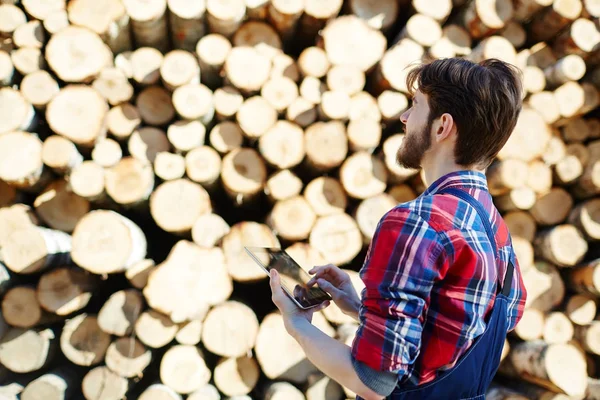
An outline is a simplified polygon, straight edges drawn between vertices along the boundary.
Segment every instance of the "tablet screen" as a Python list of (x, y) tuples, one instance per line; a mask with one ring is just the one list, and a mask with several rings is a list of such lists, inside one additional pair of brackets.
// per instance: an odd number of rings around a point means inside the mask
[(252, 255), (256, 262), (264, 268), (268, 273), (273, 268), (279, 273), (283, 287), (302, 307), (307, 308), (315, 306), (327, 300), (331, 300), (330, 296), (316, 285), (309, 287), (306, 284), (312, 277), (296, 263), (287, 252), (281, 249), (273, 248), (266, 248), (246, 247), (247, 251)]

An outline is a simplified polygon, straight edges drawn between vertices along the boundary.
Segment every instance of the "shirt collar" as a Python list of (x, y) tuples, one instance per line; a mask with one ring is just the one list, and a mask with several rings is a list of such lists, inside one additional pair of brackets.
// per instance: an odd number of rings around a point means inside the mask
[(449, 173), (439, 178), (428, 187), (423, 193), (423, 195), (431, 195), (436, 193), (443, 189), (453, 187), (457, 188), (470, 189), (488, 190), (487, 179), (485, 174), (481, 172), (469, 170), (462, 170)]

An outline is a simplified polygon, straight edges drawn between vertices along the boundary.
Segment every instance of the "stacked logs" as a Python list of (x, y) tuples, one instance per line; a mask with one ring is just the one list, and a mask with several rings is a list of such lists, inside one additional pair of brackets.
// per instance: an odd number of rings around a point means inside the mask
[[(600, 121), (598, 113), (600, 78), (600, 10), (596, 2), (583, 0), (435, 0), (324, 1), (242, 0), (3, 0), (0, 5), (0, 218), (0, 393), (3, 398), (43, 399), (275, 399), (336, 400), (355, 397), (352, 392), (319, 373), (285, 329), (271, 301), (266, 276), (245, 253), (242, 246), (282, 246), (305, 268), (332, 262), (348, 271), (358, 292), (364, 287), (357, 273), (381, 215), (396, 205), (415, 198), (426, 188), (419, 171), (399, 167), (394, 158), (403, 138), (399, 115), (410, 106), (405, 77), (415, 61), (454, 56), (477, 61), (496, 57), (517, 65), (524, 74), (524, 106), (513, 135), (487, 172), (490, 190), (510, 229), (529, 295), (524, 318), (505, 343), (503, 363), (488, 397), (498, 399), (600, 398), (598, 298), (600, 294)], [(314, 316), (314, 323), (329, 335), (350, 345), (358, 325), (333, 305)]]

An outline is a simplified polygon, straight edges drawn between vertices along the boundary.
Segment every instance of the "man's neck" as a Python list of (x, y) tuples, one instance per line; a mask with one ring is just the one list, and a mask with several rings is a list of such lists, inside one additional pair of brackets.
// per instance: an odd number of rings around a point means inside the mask
[(485, 173), (485, 171), (471, 167), (467, 167), (459, 165), (452, 161), (447, 158), (443, 159), (443, 158), (430, 163), (424, 162), (423, 165), (423, 170), (425, 182), (426, 187), (430, 185), (441, 177), (454, 172), (461, 171), (475, 171)]

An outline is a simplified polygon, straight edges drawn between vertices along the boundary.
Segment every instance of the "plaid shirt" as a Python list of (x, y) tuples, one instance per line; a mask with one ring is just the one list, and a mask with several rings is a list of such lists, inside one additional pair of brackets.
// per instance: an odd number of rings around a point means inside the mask
[[(448, 174), (435, 181), (418, 199), (396, 206), (382, 217), (371, 242), (360, 275), (365, 285), (359, 315), (361, 323), (352, 346), (352, 357), (379, 371), (397, 371), (399, 381), (403, 387), (422, 384), (433, 380), (439, 372), (451, 368), (477, 337), (483, 333), (487, 316), (493, 307), (498, 283), (502, 281), (509, 261), (512, 257), (515, 268), (508, 311), (510, 330), (514, 329), (521, 317), (525, 306), (526, 291), (507, 227), (494, 205), (488, 190), (485, 174), (472, 171), (461, 171)], [(434, 194), (449, 186), (464, 190), (481, 202), (490, 215), (500, 258), (495, 264), (493, 251), (482, 223), (475, 209), (455, 196)]]

